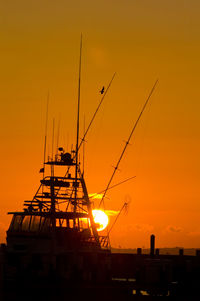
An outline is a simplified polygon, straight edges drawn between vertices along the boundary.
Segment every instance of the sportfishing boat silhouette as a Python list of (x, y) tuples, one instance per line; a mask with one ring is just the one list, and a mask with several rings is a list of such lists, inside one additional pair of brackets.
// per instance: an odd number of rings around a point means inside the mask
[[(43, 167), (39, 170), (43, 175), (40, 181), (40, 186), (32, 199), (24, 201), (23, 211), (10, 212), (12, 219), (7, 233), (5, 287), (11, 299), (18, 295), (27, 297), (30, 291), (36, 297), (53, 296), (66, 293), (68, 297), (77, 297), (82, 295), (93, 298), (95, 293), (96, 298), (110, 295), (114, 296), (120, 295), (124, 289), (112, 282), (109, 234), (101, 236), (98, 231), (98, 225), (94, 220), (92, 204), (87, 188), (79, 157), (79, 150), (96, 115), (102, 102), (106, 95), (114, 78), (114, 74), (108, 86), (102, 94), (102, 98), (80, 143), (79, 132), (80, 98), (81, 68), (82, 38), (81, 41), (80, 52), (77, 117), (75, 149), (69, 152), (65, 151), (63, 147), (59, 147), (51, 157), (46, 158), (46, 134), (45, 132), (44, 157)], [(137, 125), (158, 81), (156, 81), (131, 132), (102, 197), (99, 206), (103, 204), (106, 193), (111, 187), (111, 183)], [(47, 168), (50, 174), (47, 175)]]

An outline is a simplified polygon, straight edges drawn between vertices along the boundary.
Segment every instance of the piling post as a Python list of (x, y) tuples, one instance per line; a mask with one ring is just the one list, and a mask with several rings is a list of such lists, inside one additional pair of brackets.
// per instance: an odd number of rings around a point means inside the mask
[(154, 256), (155, 252), (155, 236), (153, 233), (150, 238), (150, 255), (153, 256)]

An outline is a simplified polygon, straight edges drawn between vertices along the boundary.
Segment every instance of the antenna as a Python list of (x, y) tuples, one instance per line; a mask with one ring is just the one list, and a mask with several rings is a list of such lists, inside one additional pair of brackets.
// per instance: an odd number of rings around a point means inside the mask
[[(83, 172), (82, 173), (84, 177), (85, 160), (85, 142), (83, 139), (84, 144), (83, 142)], [(84, 119), (83, 130), (85, 134), (85, 114), (84, 116)]]
[(48, 115), (49, 99), (49, 92), (48, 90), (47, 99), (46, 114), (45, 130), (44, 145), (44, 152), (43, 167), (43, 178), (44, 180), (45, 168), (46, 152), (47, 136), (47, 131), (48, 119)]
[(58, 149), (59, 145), (58, 147), (59, 143), (60, 127), (60, 117), (59, 119), (57, 133), (57, 138), (56, 151), (56, 158), (58, 155)]
[(123, 157), (127, 147), (135, 130), (138, 123), (144, 111), (151, 96), (158, 82), (158, 80), (156, 80), (155, 84), (153, 86), (152, 90), (151, 90), (149, 95), (136, 121), (134, 125), (127, 141), (124, 148), (116, 165), (114, 168), (113, 174), (111, 176), (101, 200), (99, 206), (100, 207), (104, 200), (106, 194), (109, 188), (115, 174)]
[(76, 164), (78, 161), (78, 152), (79, 148), (78, 146), (79, 142), (78, 144), (79, 138), (79, 123), (80, 107), (80, 96), (81, 80), (81, 67), (82, 51), (82, 35), (81, 33), (80, 49), (80, 53), (79, 68), (79, 72), (78, 89), (78, 99), (77, 116), (77, 129), (76, 150)]
[[(51, 159), (53, 162), (54, 148), (54, 135), (55, 123), (55, 119), (53, 118), (52, 133), (52, 159)], [(54, 176), (54, 166), (52, 163), (51, 168), (51, 176)]]
[[(78, 88), (78, 99), (77, 116), (77, 128), (76, 143), (75, 160), (75, 165), (76, 163), (75, 170), (75, 192), (74, 209), (74, 213), (76, 213), (77, 201), (77, 185), (78, 167), (78, 154), (79, 146), (78, 148), (79, 140), (79, 123), (80, 105), (80, 97), (81, 79), (81, 68), (82, 50), (82, 35), (81, 33), (80, 48), (80, 52), (79, 67), (79, 71)], [(75, 218), (74, 220), (74, 229), (76, 225), (75, 222)]]
[(55, 123), (55, 119), (53, 118), (52, 132), (52, 160), (53, 162), (54, 148), (54, 137)]

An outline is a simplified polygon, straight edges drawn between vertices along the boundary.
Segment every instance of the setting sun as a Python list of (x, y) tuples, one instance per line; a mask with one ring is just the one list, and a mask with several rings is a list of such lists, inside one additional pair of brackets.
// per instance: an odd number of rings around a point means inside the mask
[(95, 224), (97, 224), (97, 231), (101, 231), (105, 229), (107, 226), (109, 221), (108, 217), (104, 211), (100, 210), (92, 210), (92, 212)]

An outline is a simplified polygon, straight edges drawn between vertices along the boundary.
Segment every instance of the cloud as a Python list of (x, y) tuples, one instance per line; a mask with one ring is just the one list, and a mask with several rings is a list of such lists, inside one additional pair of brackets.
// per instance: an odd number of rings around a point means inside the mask
[(92, 193), (90, 195), (89, 193), (89, 198), (96, 199), (102, 199), (103, 195), (104, 194)]
[(109, 210), (105, 210), (105, 213), (109, 216), (115, 216), (121, 211)]
[(200, 236), (200, 231), (191, 231), (193, 232), (189, 232), (188, 235), (194, 237)]
[(184, 230), (180, 227), (171, 225), (168, 225), (166, 228), (167, 232), (171, 232), (178, 233), (183, 231)]
[(132, 224), (132, 229), (137, 231), (144, 232), (150, 232), (154, 229), (153, 225), (145, 224), (134, 224), (133, 226)]

